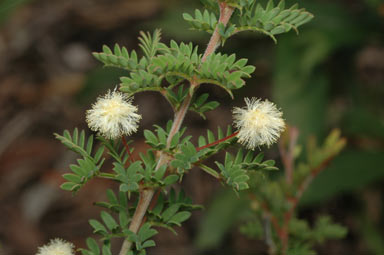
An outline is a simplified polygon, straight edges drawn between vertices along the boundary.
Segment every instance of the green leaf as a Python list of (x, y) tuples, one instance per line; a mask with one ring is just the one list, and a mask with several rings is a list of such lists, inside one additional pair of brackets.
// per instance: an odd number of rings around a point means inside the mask
[(274, 1), (269, 1), (266, 7), (264, 8), (259, 4), (254, 4), (249, 8), (246, 11), (248, 15), (243, 15), (239, 12), (239, 24), (237, 24), (237, 28), (227, 35), (226, 36), (228, 37), (236, 33), (244, 31), (253, 31), (257, 32), (262, 33), (268, 36), (276, 42), (275, 35), (288, 32), (292, 29), (297, 31), (298, 27), (310, 21), (313, 17), (313, 15), (304, 9), (297, 9), (297, 6), (292, 6), (289, 8), (285, 8), (284, 0), (282, 0), (275, 8), (273, 2)]
[(93, 254), (100, 254), (100, 250), (98, 245), (96, 241), (92, 238), (90, 238), (90, 237), (86, 239), (86, 242), (87, 246)]
[(161, 180), (164, 176), (165, 173), (167, 169), (167, 167), (168, 166), (164, 165), (162, 166), (154, 172), (154, 176), (157, 180)]
[(327, 216), (322, 216), (317, 219), (314, 229), (314, 233), (315, 239), (317, 242), (322, 243), (326, 240), (329, 239), (339, 239), (344, 237), (347, 233), (347, 229), (338, 224), (332, 223), (331, 219)]
[(194, 101), (191, 105), (190, 110), (194, 111), (198, 113), (204, 118), (205, 118), (204, 113), (208, 111), (213, 110), (219, 106), (219, 103), (215, 101), (213, 101), (205, 103), (207, 100), (209, 96), (209, 94), (208, 93), (204, 93), (194, 100)]
[(140, 161), (134, 161), (126, 170), (124, 167), (121, 163), (115, 162), (113, 163), (114, 167), (113, 170), (117, 173), (116, 178), (118, 180), (123, 183), (120, 186), (120, 191), (124, 192), (133, 191), (138, 191), (140, 185), (137, 183), (145, 177), (142, 174), (144, 171), (142, 167), (142, 162)]
[(86, 148), (86, 152), (89, 154), (91, 154), (93, 146), (93, 135), (91, 135), (88, 139), (87, 145)]
[(215, 162), (222, 174), (223, 178), (228, 185), (232, 187), (236, 190), (238, 191), (246, 189), (250, 188), (249, 187), (247, 183), (249, 179), (249, 177), (244, 169), (242, 169), (240, 164), (234, 164), (234, 162), (232, 156), (228, 153), (226, 153), (225, 161), (224, 165), (218, 162)]
[(115, 44), (114, 48), (114, 52), (112, 52), (112, 51), (108, 46), (104, 45), (102, 49), (103, 51), (99, 53), (93, 53), (93, 56), (100, 61), (106, 66), (108, 66), (120, 68), (127, 70), (134, 70), (138, 67), (138, 63), (137, 59), (136, 54), (133, 50), (130, 57), (127, 50), (125, 47), (120, 48), (119, 44)]
[(191, 27), (190, 29), (195, 30), (205, 31), (209, 33), (213, 33), (214, 30), (217, 23), (217, 19), (215, 14), (213, 13), (208, 12), (208, 10), (204, 10), (203, 14), (200, 10), (195, 9), (195, 17), (193, 17), (189, 14), (185, 13), (183, 13), (183, 18), (189, 23)]
[(149, 240), (145, 241), (142, 245), (142, 249), (143, 249), (156, 246), (155, 242), (152, 240)]
[(63, 136), (56, 134), (55, 133), (55, 137), (71, 150), (81, 155), (83, 158), (77, 160), (77, 165), (71, 164), (70, 167), (73, 173), (64, 174), (63, 178), (70, 181), (61, 185), (62, 189), (74, 192), (76, 192), (88, 181), (95, 176), (100, 169), (105, 159), (101, 159), (104, 150), (103, 146), (98, 149), (94, 156), (92, 157), (93, 135), (89, 136), (87, 144), (86, 141), (84, 129), (79, 134), (79, 130), (75, 128), (72, 135), (66, 130), (64, 131)]
[(106, 228), (99, 222), (97, 220), (91, 219), (90, 221), (89, 219), (89, 224), (93, 227), (94, 231), (92, 232), (96, 233), (101, 234), (101, 235), (106, 234), (108, 233)]
[(78, 189), (79, 187), (80, 189), (80, 185), (77, 184), (72, 182), (66, 182), (62, 184), (61, 184), (60, 188), (64, 190), (70, 191), (74, 191)]
[(82, 178), (78, 175), (74, 174), (67, 173), (69, 174), (65, 174), (64, 173), (63, 178), (71, 182), (76, 183), (78, 184), (82, 182)]
[(153, 32), (152, 37), (149, 32), (145, 33), (141, 31), (140, 34), (139, 40), (140, 42), (139, 47), (141, 48), (148, 60), (152, 59), (157, 53), (159, 50), (164, 49), (164, 45), (160, 43), (161, 37), (161, 32), (158, 28)]
[(302, 240), (302, 241), (307, 242), (311, 239), (313, 235), (312, 231), (309, 226), (306, 220), (301, 220), (296, 218), (292, 218), (292, 219), (289, 223), (289, 230), (290, 234), (294, 236), (296, 240), (297, 239)]
[(109, 229), (112, 231), (113, 230), (118, 227), (118, 225), (113, 217), (108, 213), (104, 211), (101, 212), (101, 217), (103, 221), (108, 228)]
[(102, 247), (102, 255), (112, 255), (111, 250), (110, 243), (108, 242), (109, 243), (104, 243), (104, 245)]
[(118, 201), (114, 193), (111, 189), (108, 189), (106, 192), (107, 197), (110, 203), (111, 202), (113, 204), (118, 204)]
[(161, 216), (162, 216), (163, 220), (166, 222), (168, 222), (175, 213), (179, 210), (180, 206), (179, 204), (174, 204), (172, 205), (163, 212)]
[(152, 229), (150, 223), (147, 223), (143, 224), (138, 233), (138, 237), (139, 237), (141, 241), (144, 241), (152, 237), (158, 233), (156, 230)]
[(177, 225), (181, 226), (181, 224), (179, 224), (190, 218), (191, 214), (191, 212), (185, 211), (181, 211), (183, 212), (179, 212), (172, 216), (170, 220), (168, 221), (171, 223), (173, 223)]
[(146, 138), (146, 142), (151, 145), (154, 146), (158, 146), (159, 142), (155, 134), (149, 130), (144, 130), (144, 137)]
[(205, 62), (201, 64), (199, 72), (199, 83), (210, 83), (219, 86), (223, 88), (233, 97), (231, 90), (241, 88), (245, 83), (244, 78), (249, 78), (252, 70), (255, 68), (251, 66), (245, 66), (247, 59), (242, 59), (234, 63), (234, 54), (229, 56), (225, 54), (217, 53), (213, 53), (207, 57)]
[(160, 217), (160, 214), (164, 207), (164, 197), (163, 193), (159, 193), (161, 194), (159, 195), (157, 203), (155, 207), (152, 211), (152, 213), (153, 213), (158, 216)]
[(127, 214), (126, 211), (120, 211), (119, 214), (119, 218), (120, 226), (123, 228), (127, 228), (129, 223), (129, 219)]
[(179, 176), (174, 174), (170, 175), (168, 175), (164, 180), (164, 184), (168, 186), (169, 185), (171, 185), (175, 183), (179, 180)]
[(262, 225), (259, 219), (255, 219), (257, 220), (248, 220), (245, 224), (240, 227), (240, 232), (250, 239), (262, 239), (264, 234), (264, 230)]

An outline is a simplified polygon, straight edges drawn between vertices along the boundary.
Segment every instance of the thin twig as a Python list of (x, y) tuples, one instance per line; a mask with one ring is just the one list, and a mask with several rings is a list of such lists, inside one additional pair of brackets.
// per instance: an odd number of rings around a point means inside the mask
[[(288, 186), (292, 186), (293, 181), (294, 163), (294, 151), (297, 143), (298, 135), (299, 134), (298, 129), (294, 127), (289, 127), (288, 132), (287, 139), (288, 145), (286, 149), (286, 144), (283, 139), (279, 144), (279, 150), (282, 160), (284, 166), (285, 174), (285, 179)], [(289, 223), (292, 218), (295, 209), (297, 205), (298, 201), (297, 199), (292, 199), (288, 193), (287, 198), (291, 203), (291, 207), (289, 211), (284, 213), (283, 218), (283, 222), (278, 233), (282, 246), (282, 255), (286, 254), (288, 248), (289, 234)]]
[(284, 165), (285, 174), (286, 182), (288, 185), (292, 185), (294, 166), (294, 151), (296, 146), (299, 133), (297, 128), (293, 127), (289, 127), (288, 134), (288, 148), (285, 148), (285, 143), (283, 138), (278, 145), (279, 150), (283, 165)]
[(315, 168), (310, 171), (311, 173), (301, 184), (299, 187), (297, 192), (295, 198), (297, 201), (298, 202), (301, 198), (303, 194), (308, 187), (309, 185), (317, 175), (329, 165), (332, 160), (333, 160), (334, 156), (330, 156), (322, 162), (319, 166)]
[(215, 145), (220, 144), (220, 143), (225, 141), (236, 136), (239, 132), (236, 132), (228, 136), (218, 140), (212, 143), (196, 148), (196, 151), (199, 151), (203, 149), (208, 148)]
[(135, 162), (134, 161), (133, 157), (130, 151), (130, 149), (126, 140), (124, 136), (122, 136), (122, 142), (125, 147), (125, 149), (127, 152), (127, 153), (129, 156), (131, 162)]
[(284, 215), (282, 230), (281, 235), (279, 235), (280, 239), (282, 243), (282, 255), (286, 254), (288, 248), (289, 234), (289, 223), (293, 217), (296, 209), (298, 205), (303, 194), (308, 187), (309, 185), (318, 174), (329, 165), (329, 163), (333, 160), (334, 156), (331, 156), (323, 161), (320, 165), (315, 168), (310, 170), (310, 175), (305, 178), (302, 182), (298, 188), (297, 192), (294, 197), (287, 197), (287, 199), (291, 202), (291, 206), (290, 208)]

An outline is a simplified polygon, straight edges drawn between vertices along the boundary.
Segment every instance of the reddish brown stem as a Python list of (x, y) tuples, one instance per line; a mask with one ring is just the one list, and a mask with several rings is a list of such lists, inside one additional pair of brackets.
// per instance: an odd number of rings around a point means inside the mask
[[(219, 31), (219, 26), (217, 25), (214, 31), (204, 54), (202, 58), (202, 62), (205, 62), (206, 58), (215, 51), (218, 46), (220, 42), (221, 38)], [(232, 15), (234, 10), (233, 8), (228, 6), (225, 2), (219, 2), (220, 14), (218, 24), (222, 23), (225, 27), (229, 21), (229, 20)]]
[(271, 220), (272, 224), (275, 229), (276, 233), (278, 233), (279, 236), (281, 232), (281, 229), (277, 219), (271, 212), (268, 207), (265, 203), (262, 203), (261, 206), (263, 208), (264, 212), (269, 219)]
[(269, 218), (272, 223), (272, 225), (274, 228), (277, 234), (280, 236), (281, 229), (277, 219), (272, 213), (270, 209), (266, 203), (264, 202), (260, 202), (254, 194), (250, 193), (249, 195), (251, 200), (258, 202), (263, 210), (264, 214)]
[(284, 139), (282, 139), (278, 146), (285, 172), (286, 183), (290, 185), (292, 184), (294, 165), (294, 153), (295, 147), (297, 143), (298, 135), (299, 133), (297, 128), (293, 127), (289, 127), (288, 132), (288, 146), (286, 149)]
[(220, 144), (220, 143), (225, 141), (236, 136), (239, 132), (236, 132), (228, 136), (218, 140), (212, 143), (196, 148), (196, 151), (199, 151), (203, 149), (208, 148), (215, 145)]
[(134, 162), (134, 160), (129, 148), (128, 144), (124, 136), (122, 136), (122, 142), (125, 148), (125, 149), (129, 156), (131, 162)]
[[(290, 210), (284, 214), (283, 223), (283, 225), (279, 234), (279, 237), (281, 241), (282, 245), (282, 255), (285, 255), (288, 249), (289, 233), (289, 223), (291, 219), (293, 214), (293, 210), (292, 209)], [(296, 203), (293, 207), (291, 208), (296, 207)]]
[(333, 158), (334, 157), (330, 157), (325, 160), (317, 167), (311, 170), (311, 174), (301, 183), (295, 196), (293, 197), (287, 197), (287, 198), (291, 203), (291, 208), (284, 215), (284, 219), (281, 234), (279, 234), (279, 237), (282, 243), (282, 254), (285, 255), (287, 251), (288, 247), (289, 235), (289, 223), (293, 216), (297, 206), (303, 194), (308, 187), (309, 185), (312, 181), (322, 170), (326, 168)]
[(331, 156), (325, 160), (317, 167), (311, 170), (311, 174), (301, 183), (296, 194), (295, 199), (298, 202), (301, 198), (303, 194), (308, 187), (309, 185), (312, 181), (322, 170), (326, 168), (333, 159), (335, 157)]

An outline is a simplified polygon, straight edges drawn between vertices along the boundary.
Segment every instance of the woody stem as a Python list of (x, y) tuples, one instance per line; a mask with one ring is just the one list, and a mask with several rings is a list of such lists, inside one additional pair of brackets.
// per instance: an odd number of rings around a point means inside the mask
[[(145, 189), (140, 192), (139, 201), (132, 219), (129, 229), (132, 233), (137, 233), (140, 227), (146, 212), (147, 211), (156, 190), (152, 189)], [(180, 129), (181, 125), (188, 110), (193, 96), (193, 92), (199, 85), (191, 81), (192, 92), (187, 95), (179, 109), (175, 113), (174, 120), (167, 141), (167, 148), (169, 148), (173, 137)], [(221, 37), (219, 33), (219, 29), (217, 24), (216, 28), (211, 37), (206, 50), (202, 58), (202, 62), (204, 62), (208, 56), (212, 54), (220, 43)], [(219, 2), (220, 11), (220, 15), (219, 22), (226, 26), (234, 10), (233, 8), (222, 2)], [(129, 239), (125, 239), (121, 249), (119, 255), (126, 255), (131, 248), (132, 243)], [(155, 171), (163, 165), (168, 163), (168, 160), (165, 154), (161, 152), (156, 166)]]

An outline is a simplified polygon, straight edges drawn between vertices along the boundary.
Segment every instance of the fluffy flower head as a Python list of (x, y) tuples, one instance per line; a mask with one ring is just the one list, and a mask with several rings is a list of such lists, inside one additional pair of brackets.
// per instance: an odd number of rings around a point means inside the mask
[(260, 99), (252, 98), (251, 99), (245, 98), (246, 106), (245, 108), (234, 107), (233, 114), (235, 125), (238, 130), (238, 142), (244, 145), (249, 149), (253, 149), (264, 144), (268, 146), (276, 142), (282, 132), (285, 128), (285, 123), (282, 118), (282, 114), (272, 102), (267, 101), (261, 101)]
[(54, 239), (52, 239), (49, 243), (43, 246), (38, 248), (38, 253), (37, 251), (36, 255), (74, 255), (74, 245), (71, 243), (65, 241), (58, 238)]
[(119, 138), (124, 135), (129, 135), (132, 133), (137, 131), (138, 126), (138, 122), (141, 118), (141, 115), (137, 114), (137, 107), (131, 104), (131, 99), (124, 94), (115, 90), (114, 92), (109, 91), (105, 96), (101, 97), (93, 104), (91, 109), (86, 111), (86, 120), (91, 130), (99, 132), (100, 135), (108, 139), (114, 139)]

